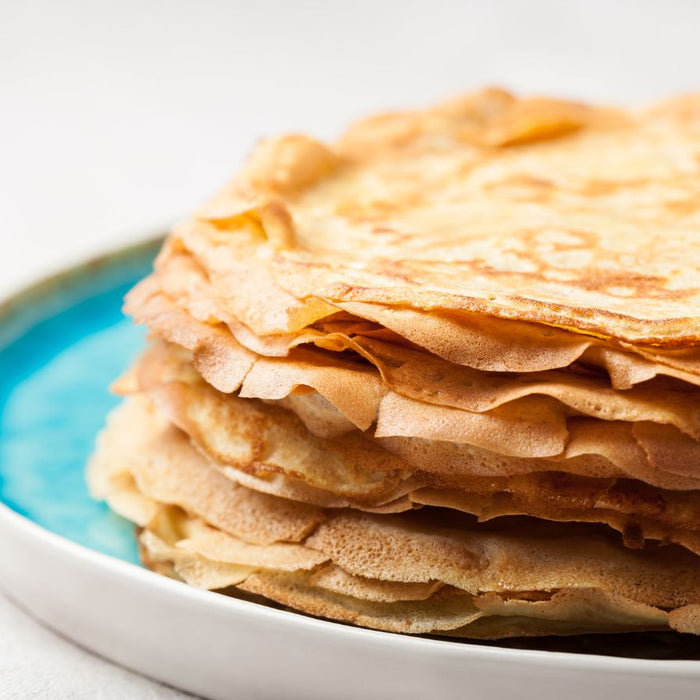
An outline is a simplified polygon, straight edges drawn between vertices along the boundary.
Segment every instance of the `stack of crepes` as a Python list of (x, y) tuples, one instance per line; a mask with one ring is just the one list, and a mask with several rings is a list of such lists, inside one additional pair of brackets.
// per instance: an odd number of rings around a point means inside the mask
[(262, 142), (238, 177), (216, 198), (169, 234), (150, 276), (129, 293), (125, 309), (151, 332), (150, 347), (115, 387), (126, 398), (109, 419), (88, 471), (92, 492), (137, 525), (143, 560), (150, 568), (202, 588), (267, 600), (309, 614), (384, 630), (477, 638), (666, 629), (700, 633), (700, 97), (686, 97), (634, 114), (543, 98), (521, 99), (492, 88), (427, 110), (382, 115), (359, 122), (331, 147), (299, 134)]

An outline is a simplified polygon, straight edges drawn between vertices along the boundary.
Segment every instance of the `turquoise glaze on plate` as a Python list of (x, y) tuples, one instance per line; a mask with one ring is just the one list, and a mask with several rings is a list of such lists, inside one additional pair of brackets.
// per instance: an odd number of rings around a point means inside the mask
[(147, 274), (160, 241), (154, 241), (86, 263), (31, 288), (0, 306), (0, 501), (43, 527), (80, 544), (127, 561), (138, 563), (133, 525), (112, 513), (105, 504), (92, 500), (85, 485), (84, 468), (107, 413), (119, 400), (107, 390), (110, 383), (123, 371), (142, 346), (145, 331), (123, 316), (121, 309), (123, 295), (139, 279)]

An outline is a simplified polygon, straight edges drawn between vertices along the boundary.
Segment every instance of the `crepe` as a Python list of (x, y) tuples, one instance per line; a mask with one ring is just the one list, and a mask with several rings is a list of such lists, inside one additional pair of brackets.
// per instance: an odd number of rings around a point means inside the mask
[[(572, 417), (564, 421), (564, 414), (549, 413), (532, 399), (527, 403), (518, 400), (509, 412), (478, 414), (406, 399), (397, 394), (386, 392), (377, 405), (377, 424), (374, 434), (380, 444), (410, 464), (395, 462), (395, 468), (405, 471), (412, 469), (445, 476), (476, 475), (490, 476), (556, 470), (597, 477), (635, 476), (657, 486), (680, 489), (698, 488), (700, 481), (692, 468), (680, 475), (673, 459), (674, 454), (689, 453), (688, 465), (697, 464), (700, 445), (677, 430), (661, 432), (660, 436), (645, 422), (634, 424)], [(296, 412), (309, 430), (322, 438), (340, 440), (353, 432), (353, 423), (335, 415), (331, 402), (319, 403), (314, 393), (299, 392), (294, 381), (282, 382), (283, 392), (265, 392), (265, 386), (279, 386), (280, 375), (289, 365), (285, 363), (271, 374), (267, 363), (259, 374), (251, 369), (237, 398), (227, 399), (207, 385), (192, 368), (190, 355), (173, 345), (155, 343), (136, 366), (132, 390), (144, 389), (152, 393), (180, 427), (198, 438), (203, 446), (215, 439), (219, 448), (210, 447), (211, 454), (222, 458), (221, 446), (226, 440), (223, 426), (241, 425), (231, 418), (230, 412), (253, 410), (254, 403), (240, 400), (244, 396), (284, 397), (282, 404)], [(350, 383), (352, 372), (345, 372), (335, 384), (342, 405), (362, 399), (369, 403), (363, 390), (373, 386), (364, 373), (360, 384)], [(358, 436), (331, 443), (321, 450), (350, 450), (349, 444), (362, 444), (369, 454), (375, 449), (371, 441), (356, 443)], [(661, 463), (649, 450), (662, 440), (667, 460)], [(291, 369), (292, 377), (298, 377), (300, 372), (316, 374), (324, 368), (309, 369), (294, 363)], [(248, 391), (250, 376), (267, 382), (256, 391)], [(376, 398), (381, 388), (377, 385), (368, 392)], [(530, 411), (527, 420), (520, 420), (520, 411)], [(550, 458), (544, 449), (550, 444), (554, 446)], [(513, 458), (511, 444), (522, 453)], [(313, 437), (305, 436), (306, 444), (315, 442)], [(332, 472), (330, 466), (319, 471)], [(603, 396), (596, 399), (604, 406)]]
[[(307, 138), (292, 136), (264, 142), (246, 170), (198, 216), (218, 232), (204, 247), (205, 234), (196, 222), (177, 234), (210, 268), (219, 286), (235, 280), (240, 246), (272, 241), (268, 264), (255, 270), (267, 270), (278, 286), (307, 301), (293, 303), (275, 290), (274, 299), (252, 299), (231, 287), (227, 299), (246, 299), (237, 316), (258, 333), (287, 331), (324, 312), (315, 300), (364, 301), (406, 305), (427, 310), (446, 308), (558, 325), (634, 343), (672, 347), (692, 345), (698, 337), (698, 289), (688, 260), (698, 252), (695, 230), (697, 212), (690, 204), (697, 177), (695, 115), (670, 104), (651, 113), (618, 113), (553, 101), (524, 102), (512, 97), (493, 112), (488, 90), (447, 109), (442, 106), (393, 118), (408, 129), (400, 139), (388, 139), (374, 121), (356, 126), (333, 150)], [(563, 107), (585, 114), (572, 134), (536, 128)], [(524, 148), (511, 140), (493, 142), (484, 136), (503, 120), (512, 122), (512, 132), (539, 132)], [(284, 309), (283, 318), (258, 318), (252, 310), (264, 303), (266, 309)], [(240, 237), (234, 246), (222, 241)], [(280, 187), (279, 173), (289, 180)], [(471, 135), (463, 137), (466, 122)]]
[(146, 566), (197, 587), (288, 607), (309, 614), (389, 631), (478, 638), (663, 629), (700, 633), (700, 294), (699, 278), (700, 101), (693, 97), (634, 112), (543, 98), (522, 98), (491, 89), (421, 110), (373, 117), (354, 125), (333, 145), (297, 134), (264, 140), (232, 183), (169, 235), (150, 275), (127, 294), (125, 310), (151, 332), (147, 350), (113, 386), (125, 398), (99, 439), (88, 473), (92, 493), (139, 526), (139, 547)]
[[(423, 518), (313, 509), (232, 485), (217, 488), (218, 498), (201, 505), (192, 494), (194, 484), (210, 483), (217, 474), (145, 400), (129, 400), (140, 410), (120, 409), (103, 436), (90, 470), (93, 492), (118, 504), (126, 481), (101, 477), (129, 471), (141, 496), (158, 504), (146, 522), (140, 540), (150, 562), (170, 565), (173, 574), (201, 588), (218, 589), (239, 586), (309, 612), (338, 619), (355, 619), (379, 629), (412, 632), (436, 632), (460, 629), (485, 616), (503, 617), (504, 629), (491, 622), (493, 636), (509, 635), (509, 616), (551, 619), (561, 629), (588, 630), (627, 628), (660, 628), (669, 623), (665, 609), (677, 610), (699, 602), (700, 558), (669, 547), (634, 553), (599, 533), (529, 526), (514, 534), (507, 531), (477, 529), (470, 521), (444, 528), (433, 512)], [(580, 608), (590, 611), (592, 604), (601, 614), (584, 622)], [(168, 464), (168, 487), (163, 488), (163, 464)], [(228, 513), (232, 519), (222, 521), (221, 513)], [(126, 422), (133, 431), (125, 433)]]
[[(674, 542), (700, 554), (700, 500), (697, 491), (682, 492), (657, 489), (631, 479), (598, 479), (551, 471), (496, 477), (428, 473), (418, 470), (387, 453), (364, 436), (356, 435), (330, 441), (309, 435), (291, 413), (248, 400), (218, 397), (201, 382), (188, 390), (185, 384), (174, 382), (149, 392), (160, 409), (156, 409), (144, 395), (132, 396), (114, 416), (117, 425), (105, 434), (116, 436), (128, 433), (132, 442), (139, 434), (128, 427), (133, 423), (154, 433), (164, 429), (166, 415), (187, 434), (205, 459), (193, 451), (178, 431), (167, 430), (157, 450), (151, 437), (146, 440), (146, 449), (159, 455), (160, 473), (150, 478), (137, 469), (116, 476), (122, 482), (132, 476), (143, 492), (158, 500), (176, 503), (201, 516), (207, 502), (220, 503), (222, 493), (230, 489), (221, 474), (238, 484), (254, 490), (328, 508), (350, 507), (374, 513), (403, 512), (425, 504), (471, 513), (483, 521), (513, 515), (524, 515), (552, 521), (603, 523), (620, 532), (628, 546), (642, 548), (646, 539)], [(183, 496), (168, 496), (167, 483), (181, 471), (180, 479), (198, 480), (198, 474), (211, 473), (211, 485), (199, 480), (193, 494), (186, 491)], [(106, 454), (119, 451), (107, 445), (100, 450)], [(194, 461), (202, 465), (192, 473)], [(121, 438), (122, 449), (129, 443)], [(168, 440), (178, 447), (167, 447)], [(170, 463), (170, 475), (164, 472)]]
[[(629, 345), (575, 333), (558, 328), (461, 312), (433, 310), (429, 312), (405, 307), (363, 302), (333, 302), (315, 322), (295, 332), (257, 335), (220, 302), (221, 294), (209, 278), (207, 268), (184, 249), (181, 240), (175, 235), (165, 243), (156, 263), (156, 271), (127, 296), (126, 310), (140, 323), (158, 323), (158, 311), (168, 306), (180, 309), (197, 321), (210, 324), (224, 324), (240, 345), (261, 355), (283, 356), (296, 346), (313, 343), (327, 349), (343, 350), (353, 346), (348, 342), (350, 333), (384, 338), (397, 343), (408, 341), (448, 361), (486, 371), (534, 372), (565, 367), (577, 361), (603, 368), (608, 372), (613, 386), (624, 389), (664, 373), (692, 383), (700, 382), (700, 353), (693, 348), (671, 351)], [(205, 240), (213, 232), (205, 227), (200, 231)]]

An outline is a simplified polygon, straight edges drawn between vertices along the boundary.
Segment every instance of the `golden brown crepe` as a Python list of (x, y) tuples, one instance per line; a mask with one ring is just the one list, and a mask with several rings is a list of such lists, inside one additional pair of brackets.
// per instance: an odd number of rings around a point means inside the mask
[(151, 332), (148, 350), (114, 386), (126, 399), (109, 420), (88, 471), (92, 492), (141, 528), (140, 549), (148, 567), (202, 588), (263, 598), (311, 614), (390, 631), (488, 637), (670, 628), (699, 634), (700, 498), (700, 217), (700, 98), (689, 97), (635, 113), (544, 98), (519, 98), (491, 89), (422, 110), (378, 116), (358, 123), (331, 146), (299, 134), (263, 141), (234, 182), (170, 234), (149, 276), (127, 295), (126, 311)]
[[(176, 235), (210, 270), (216, 286), (228, 291), (224, 305), (232, 309), (245, 299), (245, 307), (234, 314), (259, 334), (289, 331), (324, 312), (319, 300), (378, 302), (424, 309), (453, 309), (550, 324), (629, 342), (667, 348), (692, 345), (698, 340), (700, 299), (691, 256), (699, 254), (696, 232), (698, 209), (692, 206), (697, 185), (697, 114), (672, 102), (651, 112), (624, 114), (547, 100), (530, 104), (527, 117), (517, 116), (524, 103), (514, 98), (492, 112), (492, 94), (487, 91), (462, 102), (395, 117), (393, 127), (407, 130), (397, 140), (371, 122), (358, 125), (332, 150), (308, 138), (289, 136), (263, 143), (245, 171)], [(271, 253), (257, 269), (276, 283), (261, 298), (257, 283), (251, 299), (240, 289), (235, 267), (244, 265), (239, 252), (264, 245)], [(572, 134), (533, 127), (549, 123), (555, 111), (575, 107), (583, 116)], [(531, 131), (529, 140), (492, 140), (485, 136), (502, 120), (512, 120), (511, 132)], [(282, 289), (302, 301), (292, 302)], [(274, 321), (269, 309), (281, 311)]]
[[(114, 415), (89, 470), (92, 490), (118, 508), (123, 490), (135, 490), (156, 506), (142, 522), (141, 544), (149, 563), (167, 565), (173, 574), (196, 586), (216, 590), (236, 586), (317, 615), (358, 622), (381, 629), (409, 632), (449, 632), (472, 636), (471, 622), (493, 615), (504, 624), (491, 621), (489, 636), (509, 636), (514, 616), (550, 620), (558, 633), (623, 629), (657, 629), (670, 624), (666, 610), (678, 610), (700, 602), (700, 558), (671, 546), (638, 551), (630, 550), (598, 531), (589, 532), (574, 528), (527, 525), (516, 531), (480, 527), (469, 521), (445, 524), (433, 512), (422, 518), (358, 513), (349, 509), (317, 510), (230, 484), (216, 484), (219, 475), (144, 398), (134, 398)], [(113, 476), (127, 472), (134, 476), (131, 483)], [(215, 486), (217, 498), (198, 499)]]
[[(671, 469), (660, 468), (649, 448), (655, 444), (647, 439), (647, 434), (656, 435), (649, 422), (631, 423), (576, 417), (567, 418), (565, 424), (542, 411), (532, 399), (528, 405), (518, 401), (509, 414), (499, 411), (494, 420), (493, 413), (479, 414), (404, 399), (400, 395), (386, 394), (380, 404), (375, 438), (382, 446), (400, 456), (411, 465), (396, 463), (395, 468), (401, 470), (419, 470), (454, 478), (471, 475), (492, 476), (556, 470), (595, 477), (636, 477), (657, 486), (678, 489), (698, 488), (700, 481), (693, 474), (679, 475), (672, 457), (690, 451), (691, 465), (700, 445), (677, 430), (661, 432)], [(133, 369), (131, 391), (145, 390), (155, 397), (176, 423), (206, 446), (216, 441), (219, 447), (209, 447), (213, 455), (225, 459), (222, 447), (226, 442), (226, 431), (240, 431), (243, 419), (233, 420), (231, 415), (259, 415), (263, 410), (276, 428), (292, 419), (285, 413), (263, 408), (253, 401), (244, 401), (247, 380), (238, 396), (227, 397), (210, 386), (192, 369), (190, 355), (173, 345), (155, 343)], [(350, 445), (361, 444), (369, 456), (376, 448), (373, 442), (361, 437), (350, 421), (339, 420), (326, 400), (321, 406), (319, 415), (317, 394), (297, 391), (276, 404), (293, 409), (309, 431), (320, 437), (321, 451), (350, 451)], [(347, 372), (337, 384), (337, 393), (358, 387), (342, 401), (355, 401), (367, 384), (350, 384)], [(559, 440), (559, 454), (539, 456), (536, 451)], [(516, 457), (507, 455), (513, 444), (524, 454)], [(293, 382), (284, 385), (283, 396), (294, 389)], [(324, 466), (317, 473), (331, 475), (333, 468)], [(526, 421), (518, 419), (523, 409), (531, 412)], [(303, 440), (309, 445), (318, 441), (308, 434)], [(258, 427), (259, 438), (264, 438), (263, 428)], [(267, 399), (278, 394), (262, 393)], [(563, 426), (567, 436), (559, 435)], [(293, 430), (304, 432), (300, 425)]]
[[(463, 473), (425, 472), (385, 451), (359, 432), (331, 440), (317, 437), (307, 431), (294, 414), (274, 406), (218, 395), (200, 380), (189, 385), (179, 380), (151, 387), (148, 393), (161, 409), (154, 411), (144, 396), (134, 396), (114, 418), (124, 415), (124, 427), (112, 429), (112, 435), (129, 432), (129, 421), (144, 427), (156, 421), (160, 410), (179, 426), (214, 467), (233, 481), (251, 489), (325, 507), (351, 507), (366, 511), (387, 513), (405, 511), (421, 505), (432, 505), (464, 511), (485, 520), (512, 515), (526, 515), (548, 520), (604, 523), (621, 532), (628, 546), (642, 547), (645, 538), (676, 542), (700, 554), (700, 500), (697, 491), (662, 490), (632, 479), (594, 478), (552, 470), (502, 476), (488, 476)], [(173, 471), (185, 453), (191, 462), (192, 450), (180, 436), (177, 451), (169, 459)], [(187, 508), (198, 514), (207, 498), (214, 501), (214, 488), (198, 485), (196, 493), (209, 492), (200, 505)], [(168, 482), (162, 474), (153, 486), (140, 489), (147, 493)], [(168, 465), (167, 453), (162, 460), (164, 470)], [(113, 448), (103, 447), (102, 453), (112, 453)], [(137, 482), (145, 478), (134, 473)], [(220, 489), (226, 485), (219, 476)], [(157, 500), (168, 500), (161, 494)]]
[(363, 302), (333, 302), (317, 320), (296, 332), (257, 335), (220, 302), (221, 296), (207, 275), (207, 269), (183, 249), (178, 237), (168, 239), (157, 260), (155, 272), (127, 296), (127, 310), (139, 323), (157, 323), (159, 314), (168, 306), (184, 311), (195, 320), (209, 325), (224, 324), (240, 345), (261, 355), (282, 356), (298, 345), (314, 344), (329, 350), (348, 349), (348, 334), (380, 336), (396, 343), (409, 341), (448, 361), (487, 371), (532, 372), (565, 367), (577, 361), (606, 369), (615, 388), (628, 388), (662, 373), (693, 383), (700, 382), (700, 353), (693, 348), (670, 351), (619, 343), (550, 326), (447, 310), (424, 311), (402, 306), (392, 306)]

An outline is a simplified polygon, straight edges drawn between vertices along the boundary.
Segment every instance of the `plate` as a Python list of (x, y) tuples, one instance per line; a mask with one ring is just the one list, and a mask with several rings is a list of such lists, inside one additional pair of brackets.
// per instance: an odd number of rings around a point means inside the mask
[[(88, 497), (82, 470), (107, 412), (117, 401), (106, 389), (141, 348), (145, 333), (120, 314), (121, 300), (126, 290), (149, 269), (160, 240), (154, 240), (78, 265), (17, 294), (0, 306), (0, 582), (10, 596), (43, 622), (83, 646), (122, 665), (191, 692), (213, 698), (402, 698), (473, 698), (538, 700), (588, 698), (605, 693), (620, 699), (659, 698), (663, 692), (677, 699), (696, 697), (700, 691), (700, 661), (616, 657), (609, 654), (624, 653), (659, 657), (678, 653), (677, 637), (651, 636), (592, 638), (531, 642), (528, 650), (522, 643), (476, 644), (404, 636), (356, 628), (199, 590), (149, 572), (138, 564), (132, 526)], [(691, 638), (681, 644), (682, 654), (700, 659), (700, 643)], [(586, 654), (543, 650), (549, 647), (590, 652)]]

